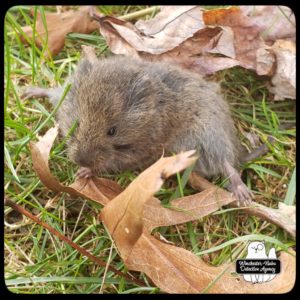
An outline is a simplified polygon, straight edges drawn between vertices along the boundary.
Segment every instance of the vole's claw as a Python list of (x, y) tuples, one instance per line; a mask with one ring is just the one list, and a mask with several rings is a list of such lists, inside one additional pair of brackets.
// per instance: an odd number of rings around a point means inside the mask
[(91, 169), (86, 167), (80, 167), (78, 171), (76, 173), (76, 177), (80, 179), (81, 178), (85, 178), (87, 179), (93, 176), (93, 173)]

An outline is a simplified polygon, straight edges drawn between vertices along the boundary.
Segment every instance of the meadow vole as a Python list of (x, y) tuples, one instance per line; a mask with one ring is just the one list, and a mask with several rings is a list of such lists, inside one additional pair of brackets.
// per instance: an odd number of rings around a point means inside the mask
[[(210, 177), (216, 175), (221, 175), (230, 179), (232, 192), (237, 200), (244, 205), (251, 202), (251, 193), (241, 179), (237, 170), (240, 159), (241, 145), (238, 139), (228, 105), (219, 90), (219, 84), (206, 81), (200, 76), (196, 74), (163, 62), (148, 62), (128, 57), (116, 56), (105, 59), (98, 59), (89, 47), (84, 47), (85, 54), (79, 63), (74, 74), (67, 79), (65, 84), (71, 83), (72, 87), (61, 106), (56, 116), (62, 135), (66, 135), (73, 124), (77, 119), (78, 125), (68, 142), (68, 152), (70, 159), (82, 167), (78, 173), (80, 177), (86, 177), (104, 172), (112, 173), (145, 168), (158, 159), (165, 149), (168, 153), (175, 153), (196, 148), (199, 156), (195, 169), (201, 176)], [(64, 87), (49, 89), (29, 87), (24, 94), (23, 98), (36, 97), (48, 97), (54, 106), (62, 96)]]

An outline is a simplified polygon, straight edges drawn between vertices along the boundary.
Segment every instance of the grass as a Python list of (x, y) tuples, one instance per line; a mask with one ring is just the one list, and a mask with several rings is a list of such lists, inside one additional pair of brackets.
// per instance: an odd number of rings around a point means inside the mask
[[(6, 196), (24, 207), (89, 251), (119, 270), (126, 271), (126, 267), (119, 256), (113, 242), (98, 218), (101, 206), (82, 199), (76, 199), (67, 194), (57, 194), (46, 189), (38, 178), (33, 169), (28, 143), (54, 125), (53, 108), (46, 101), (28, 100), (20, 100), (23, 88), (28, 85), (51, 86), (57, 82), (62, 83), (75, 67), (80, 55), (81, 44), (94, 46), (98, 55), (109, 55), (110, 53), (105, 41), (98, 32), (89, 35), (73, 33), (68, 35), (64, 49), (53, 59), (42, 60), (46, 48), (39, 49), (27, 38), (31, 46), (25, 46), (18, 36), (21, 26), (30, 25), (35, 27), (34, 20), (37, 12), (55, 11), (54, 6), (34, 7), (34, 17), (29, 16), (29, 6), (17, 6), (10, 9), (6, 15), (4, 31), (5, 47), (5, 89), (4, 93), (5, 137), (4, 149), (5, 159), (4, 187)], [(41, 227), (13, 211), (5, 206), (5, 278), (7, 286), (11, 292), (31, 294), (42, 293), (146, 293), (150, 294), (160, 292), (144, 274), (134, 273), (135, 276), (145, 282), (145, 287), (139, 287), (96, 265)], [(295, 196), (295, 129), (281, 130), (279, 124), (295, 121), (295, 101), (289, 100), (274, 102), (266, 87), (269, 80), (256, 76), (253, 72), (237, 67), (219, 72), (210, 79), (220, 81), (224, 92), (231, 104), (234, 117), (243, 145), (249, 149), (253, 149), (248, 136), (265, 142), (270, 134), (276, 139), (267, 154), (244, 166), (244, 180), (254, 192), (256, 201), (270, 207), (276, 207), (281, 201), (294, 206)], [(238, 209), (225, 209), (196, 221), (180, 225), (157, 229), (164, 237), (176, 245), (192, 251), (211, 265), (219, 265), (246, 253), (248, 240), (265, 239), (268, 246), (273, 245), (279, 250), (295, 245), (294, 240), (281, 229), (256, 217), (248, 216)], [(77, 167), (68, 160), (63, 141), (55, 141), (54, 148), (51, 152), (51, 168), (58, 179), (66, 184), (73, 181)], [(157, 195), (166, 206), (171, 199), (196, 192), (186, 185), (188, 172), (167, 181)], [(102, 6), (98, 8), (105, 14), (121, 16), (145, 8), (137, 6)], [(126, 186), (136, 177), (136, 173), (128, 171), (114, 177), (122, 186)], [(216, 179), (214, 183), (222, 185), (222, 179)]]

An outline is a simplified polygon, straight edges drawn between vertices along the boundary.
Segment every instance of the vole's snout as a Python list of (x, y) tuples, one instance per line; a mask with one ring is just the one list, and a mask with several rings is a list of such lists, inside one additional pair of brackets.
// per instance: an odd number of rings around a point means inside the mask
[(89, 167), (89, 168), (93, 166), (94, 162), (94, 160), (93, 156), (89, 153), (87, 153), (83, 151), (77, 151), (74, 156), (74, 160), (77, 165), (84, 167)]

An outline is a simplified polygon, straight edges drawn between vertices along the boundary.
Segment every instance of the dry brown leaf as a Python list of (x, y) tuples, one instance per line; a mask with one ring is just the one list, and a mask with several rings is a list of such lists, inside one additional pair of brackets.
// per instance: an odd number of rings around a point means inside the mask
[(275, 72), (276, 68), (276, 57), (274, 52), (270, 47), (266, 46), (266, 47), (259, 48), (256, 53), (256, 71), (258, 75), (262, 75), (273, 76)]
[[(194, 173), (192, 173), (189, 180), (191, 185), (196, 189), (203, 190), (203, 192), (173, 200), (170, 204), (172, 208), (164, 208), (159, 200), (155, 198), (151, 198), (144, 204), (144, 212), (143, 219), (145, 228), (150, 232), (157, 227), (174, 225), (184, 223), (195, 220), (208, 215), (216, 211), (224, 205), (229, 205), (232, 207), (237, 207), (230, 194), (230, 193), (213, 185), (205, 179)], [(260, 204), (255, 203), (250, 207), (243, 208), (243, 212), (248, 214), (257, 216), (274, 224), (282, 228), (290, 234), (294, 239), (296, 234), (295, 206), (287, 206), (283, 203), (279, 203), (279, 208), (277, 209), (270, 208)]]
[(217, 71), (237, 66), (255, 70), (260, 75), (275, 76), (271, 79), (274, 87), (270, 89), (275, 95), (275, 99), (295, 98), (295, 90), (294, 86), (295, 80), (295, 59), (284, 50), (267, 46), (265, 41), (269, 42), (279, 38), (295, 38), (295, 18), (292, 11), (287, 7), (279, 6), (261, 6), (257, 7), (249, 6), (234, 7), (204, 11), (198, 6), (163, 6), (160, 12), (152, 19), (144, 21), (138, 21), (135, 25), (112, 17), (99, 17), (100, 31), (105, 38), (110, 48), (113, 53), (133, 56), (152, 61), (168, 61), (201, 74), (211, 74)]
[(296, 229), (295, 210), (295, 206), (288, 207), (283, 203), (279, 203), (279, 208), (277, 209), (267, 207), (256, 203), (254, 207), (246, 208), (242, 211), (244, 211), (250, 215), (252, 215), (257, 216), (274, 224), (282, 228), (286, 231), (294, 238), (295, 238), (296, 234)]
[(112, 52), (116, 54), (122, 54), (131, 56), (138, 57), (137, 50), (133, 47), (120, 35), (112, 24), (114, 24), (118, 28), (121, 26), (126, 27), (128, 32), (132, 31), (132, 35), (140, 35), (136, 31), (134, 26), (129, 22), (124, 21), (113, 17), (105, 17), (99, 16), (95, 14), (94, 17), (97, 18), (100, 24), (100, 34), (104, 37)]
[(215, 26), (226, 26), (230, 27), (234, 34), (234, 39), (233, 41), (236, 55), (235, 59), (239, 61), (241, 66), (252, 69), (256, 69), (256, 53), (257, 49), (266, 46), (260, 34), (260, 28), (248, 17), (238, 8), (232, 7), (233, 8), (211, 10), (204, 13), (203, 16), (206, 25)]
[(202, 13), (199, 7), (191, 6), (164, 6), (154, 19), (146, 21), (138, 21), (135, 26), (128, 22), (123, 21), (119, 19), (111, 17), (105, 17), (99, 18), (101, 34), (105, 37), (112, 51), (119, 54), (125, 54), (122, 45), (127, 43), (133, 50), (131, 51), (145, 52), (151, 54), (162, 54), (176, 47), (188, 38), (194, 35), (199, 29), (203, 27)]
[(153, 194), (160, 189), (164, 179), (192, 163), (196, 159), (189, 156), (195, 152), (186, 152), (173, 157), (162, 158), (146, 170), (131, 183), (127, 189), (105, 206), (100, 215), (101, 219), (108, 229), (116, 244), (125, 264), (130, 270), (141, 271), (148, 275), (159, 288), (168, 293), (201, 293), (209, 286), (209, 293), (279, 293), (289, 291), (293, 286), (295, 279), (295, 260), (293, 256), (282, 253), (281, 258), (283, 268), (280, 276), (267, 283), (258, 286), (240, 279), (230, 273), (234, 271), (234, 263), (217, 267), (208, 266), (197, 256), (186, 250), (158, 240), (150, 235), (149, 231), (157, 226), (175, 224), (205, 215), (216, 210), (222, 205), (233, 201), (228, 192), (214, 188), (207, 189), (201, 193), (203, 196), (196, 195), (200, 201), (199, 207), (192, 197), (187, 197), (173, 201), (173, 206), (182, 209), (187, 208), (184, 213), (161, 208), (159, 201), (152, 198)]
[[(288, 7), (278, 6), (259, 6), (255, 7), (251, 6), (243, 6), (239, 9), (235, 8), (213, 10), (203, 13), (205, 24), (209, 25), (230, 26), (234, 34), (234, 46), (236, 54), (235, 58), (239, 61), (241, 66), (255, 70), (258, 75), (264, 75), (273, 76), (271, 80), (273, 86), (269, 90), (275, 94), (275, 100), (279, 100), (287, 98), (295, 99), (296, 95), (296, 90), (295, 86), (296, 80), (295, 32), (295, 17), (292, 11)], [(275, 42), (270, 48), (264, 41)], [(292, 40), (281, 40), (287, 38)]]
[(199, 7), (191, 6), (164, 6), (158, 14), (153, 19), (145, 21), (138, 21), (135, 26), (128, 22), (112, 17), (105, 17), (97, 16), (100, 23), (100, 32), (105, 38), (110, 47), (111, 51), (117, 54), (133, 55), (137, 56), (139, 52), (144, 52), (152, 55), (158, 55), (170, 51), (179, 45), (184, 41), (195, 34), (198, 30), (204, 27), (204, 24), (202, 20), (202, 13)]
[[(202, 18), (202, 13), (199, 7), (186, 8), (184, 7), (173, 6), (171, 7), (163, 7), (160, 13), (150, 20), (137, 22), (135, 26), (128, 22), (123, 21), (110, 17), (99, 17), (100, 27), (100, 32), (105, 38), (112, 52), (116, 54), (122, 54), (140, 57), (151, 61), (158, 60), (165, 60), (174, 62), (184, 67), (202, 74), (210, 74), (220, 70), (239, 65), (249, 68), (255, 69), (256, 58), (255, 52), (259, 47), (264, 45), (264, 41), (260, 38), (258, 29), (254, 26), (250, 27), (242, 22), (244, 16), (238, 8), (212, 10), (203, 13), (203, 18), (207, 25), (223, 25), (205, 27)], [(241, 25), (248, 26), (242, 29)], [(237, 21), (227, 22), (232, 19)]]
[[(130, 255), (125, 261), (128, 268), (137, 271), (144, 272), (152, 279), (156, 286), (160, 287), (164, 291), (170, 293), (203, 293), (204, 291), (208, 293), (273, 293), (285, 293), (291, 290), (294, 286), (296, 269), (294, 253), (291, 249), (290, 251), (293, 255), (281, 251), (280, 259), (282, 267), (281, 273), (276, 276), (273, 280), (262, 284), (255, 284), (247, 282), (241, 277), (234, 276), (231, 272), (235, 272), (235, 268), (234, 263), (224, 265), (217, 267), (209, 266), (198, 257), (187, 250), (164, 243), (159, 241), (146, 232), (143, 232), (134, 246)], [(206, 288), (211, 284), (210, 289)]]
[(196, 152), (194, 151), (189, 151), (170, 157), (162, 158), (140, 174), (123, 192), (107, 204), (101, 212), (100, 217), (103, 222), (106, 226), (114, 239), (119, 250), (122, 258), (125, 259), (129, 256), (133, 246), (141, 235), (143, 230), (143, 217), (144, 205), (146, 201), (153, 197), (153, 194), (158, 191), (166, 178), (173, 174), (182, 170), (194, 162), (198, 158), (190, 156)]
[(267, 88), (275, 95), (273, 100), (282, 100), (286, 98), (295, 99), (296, 97), (296, 63), (295, 42), (287, 40), (278, 40), (271, 46), (266, 46), (257, 50), (256, 71), (258, 75), (264, 75), (273, 76), (271, 80), (272, 85)]
[(161, 54), (173, 49), (182, 43), (182, 42), (191, 37), (200, 29), (204, 27), (204, 23), (202, 19), (202, 12), (199, 6), (162, 6), (160, 12), (152, 19), (146, 21), (142, 20), (136, 22), (135, 26), (145, 37), (144, 42), (147, 37), (148, 43), (141, 49), (134, 47), (139, 51), (143, 51), (152, 54)]
[[(166, 60), (171, 61), (202, 74), (209, 74), (222, 69), (238, 65), (238, 61), (234, 59), (235, 55), (235, 51), (233, 45), (233, 33), (230, 28), (212, 27), (203, 27), (202, 14), (200, 7), (188, 6), (166, 6), (162, 8), (160, 13), (150, 20), (137, 22), (135, 26), (130, 23), (111, 17), (97, 17), (100, 24), (100, 31), (106, 40), (112, 52), (116, 54), (121, 54), (144, 58), (151, 61), (160, 60)], [(217, 54), (226, 56), (228, 57), (216, 57), (210, 54)]]
[[(81, 6), (77, 11), (71, 10), (61, 13), (45, 13), (48, 35), (48, 48), (53, 57), (60, 52), (64, 45), (66, 35), (71, 32), (84, 33), (90, 33), (94, 31), (99, 28), (98, 22), (91, 19), (90, 15), (91, 7), (87, 6)], [(46, 41), (46, 31), (40, 13), (37, 14), (36, 31), (36, 38), (35, 42), (40, 48)], [(22, 27), (23, 32), (32, 40), (33, 31), (31, 26)], [(21, 40), (25, 43), (27, 42), (22, 35)]]
[(296, 99), (296, 46), (294, 41), (282, 40), (277, 40), (271, 48), (274, 52), (276, 57), (277, 64), (276, 71), (274, 75), (271, 80), (273, 86), (270, 88), (271, 92), (275, 94), (275, 100), (281, 100), (287, 98)]
[(165, 226), (169, 226), (184, 223), (195, 220), (208, 215), (216, 211), (223, 206), (228, 204), (234, 201), (230, 194), (224, 190), (214, 186), (208, 189), (207, 189), (200, 193), (173, 200), (170, 204), (172, 208), (164, 208), (159, 200), (155, 198), (150, 199), (144, 204), (143, 218), (145, 228), (150, 232), (156, 227)]
[(60, 183), (50, 172), (48, 161), (51, 148), (58, 133), (58, 124), (56, 126), (48, 130), (46, 134), (42, 137), (39, 137), (39, 141), (36, 143), (30, 143), (30, 147), (32, 158), (33, 166), (43, 184), (50, 189), (57, 192), (66, 192), (72, 195), (81, 196), (100, 203), (104, 206), (111, 199), (121, 192), (122, 190), (116, 182), (104, 178), (82, 179), (77, 179), (71, 186), (66, 186)]

